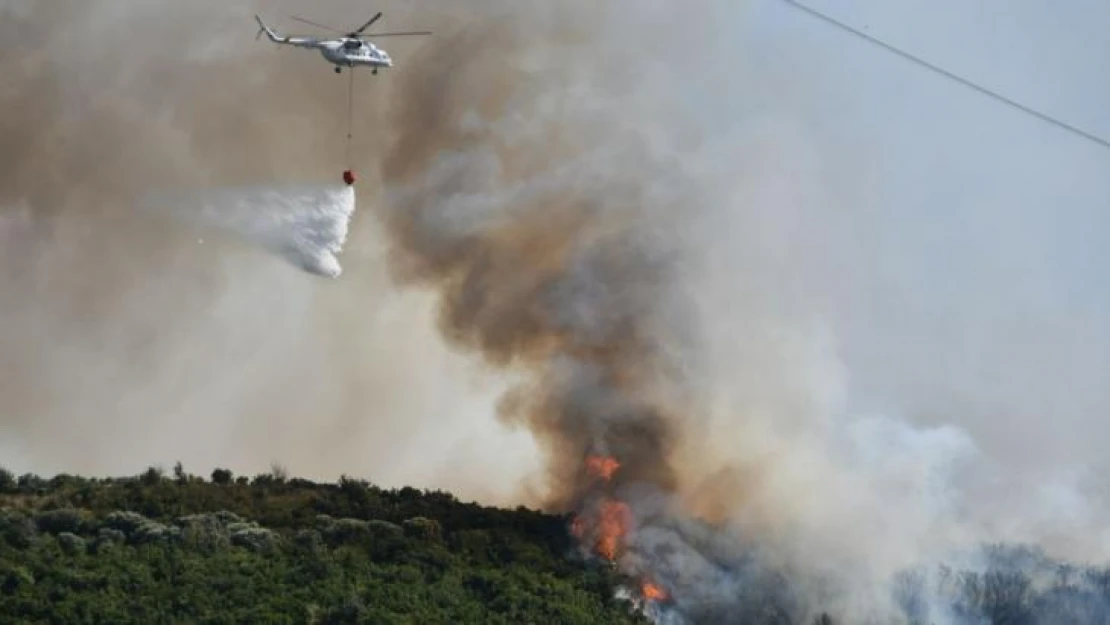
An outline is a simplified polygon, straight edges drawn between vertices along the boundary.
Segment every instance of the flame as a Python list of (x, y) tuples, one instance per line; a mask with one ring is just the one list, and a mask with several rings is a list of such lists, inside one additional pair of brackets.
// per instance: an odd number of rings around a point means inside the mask
[[(633, 514), (630, 506), (609, 494), (601, 494), (571, 519), (570, 532), (584, 545), (592, 545), (592, 550), (595, 555), (615, 565), (617, 560), (626, 548), (626, 540), (633, 521)], [(585, 469), (589, 475), (605, 483), (610, 482), (622, 465), (616, 458), (598, 455), (590, 455), (585, 458)], [(666, 601), (669, 595), (662, 587), (649, 581), (640, 583), (639, 595), (646, 601), (655, 602)], [(604, 485), (594, 484), (601, 490), (609, 490)]]
[(615, 458), (600, 456), (588, 456), (585, 461), (587, 470), (591, 475), (607, 481), (611, 479), (614, 473), (619, 469), (621, 465)]
[[(576, 538), (584, 542), (592, 541), (594, 552), (610, 562), (614, 561), (621, 550), (623, 542), (631, 524), (631, 510), (625, 503), (609, 498), (604, 498), (594, 507), (574, 517), (570, 529)], [(605, 482), (609, 482), (621, 465), (619, 461), (613, 457), (598, 455), (590, 455), (585, 458), (585, 468), (588, 474)]]
[(586, 531), (586, 525), (585, 520), (581, 517), (576, 516), (571, 523), (571, 531), (574, 536), (580, 540), (582, 539)]
[(597, 527), (598, 537), (596, 547), (597, 552), (606, 559), (612, 561), (616, 559), (630, 524), (631, 514), (630, 508), (622, 502), (609, 500), (602, 503)]
[(668, 599), (668, 593), (662, 587), (651, 582), (646, 581), (641, 584), (641, 594), (645, 600), (656, 602), (664, 601)]

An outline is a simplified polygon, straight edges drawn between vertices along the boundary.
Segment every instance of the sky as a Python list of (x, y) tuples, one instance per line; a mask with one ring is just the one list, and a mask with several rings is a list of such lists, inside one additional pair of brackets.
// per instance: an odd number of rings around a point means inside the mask
[[(1067, 413), (1069, 425), (1086, 424), (1101, 434), (1078, 443), (1096, 448), (1105, 442), (1107, 430), (1100, 425), (1108, 396), (1103, 383), (1110, 365), (1110, 248), (1104, 244), (1110, 221), (1110, 179), (1105, 174), (1110, 151), (1016, 111), (816, 20), (780, 1), (754, 2), (749, 29), (760, 31), (759, 41), (790, 60), (792, 71), (821, 74), (821, 102), (805, 111), (806, 122), (830, 143), (846, 145), (866, 164), (851, 192), (873, 219), (853, 221), (856, 249), (841, 252), (876, 261), (853, 265), (853, 275), (838, 274), (834, 265), (818, 278), (868, 290), (864, 298), (838, 297), (828, 305), (859, 392), (853, 396), (881, 410), (886, 398), (919, 396), (920, 420), (944, 421), (946, 411), (960, 408), (973, 431), (979, 428), (974, 415), (992, 423), (1007, 413), (1022, 427), (994, 433), (1030, 453), (1068, 453), (1076, 432), (1061, 432), (1052, 424), (1056, 413)], [(908, 52), (1094, 134), (1110, 138), (1110, 85), (1098, 76), (1110, 48), (1098, 25), (1110, 21), (1110, 7), (1096, 2), (1053, 3), (1037, 0), (1006, 2), (811, 0), (809, 5)], [(903, 371), (920, 362), (920, 385)], [(884, 373), (892, 360), (902, 362), (896, 379)], [(1028, 362), (1020, 371), (1007, 363)]]

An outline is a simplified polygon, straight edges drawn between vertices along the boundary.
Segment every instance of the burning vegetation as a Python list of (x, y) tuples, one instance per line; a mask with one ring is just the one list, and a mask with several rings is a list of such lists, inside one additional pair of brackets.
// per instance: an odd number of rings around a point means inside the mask
[(705, 199), (705, 181), (684, 164), (681, 149), (690, 146), (686, 139), (669, 146), (630, 118), (627, 99), (607, 110), (604, 97), (581, 110), (563, 104), (566, 92), (590, 97), (607, 77), (575, 74), (593, 69), (560, 65), (544, 77), (560, 87), (546, 91), (518, 52), (528, 50), (528, 58), (565, 58), (561, 44), (589, 32), (560, 32), (549, 41), (534, 35), (539, 23), (513, 24), (524, 14), (510, 10), (505, 22), (475, 24), (454, 36), (445, 36), (408, 62), (427, 71), (397, 74), (394, 86), (406, 96), (389, 121), (395, 138), (384, 154), (382, 176), (388, 183), (380, 214), (390, 245), (392, 270), (400, 283), (432, 289), (438, 295), (440, 328), (447, 341), (513, 373), (520, 382), (499, 403), (499, 417), (509, 426), (529, 429), (540, 449), (546, 470), (541, 505), (550, 511), (574, 514), (568, 528), (584, 554), (610, 564), (628, 581), (623, 590), (659, 622), (701, 625), (810, 623), (826, 609), (857, 615), (854, 594), (883, 584), (862, 571), (830, 571), (826, 563), (815, 564), (763, 536), (698, 520), (682, 504), (681, 483), (727, 467), (681, 465), (677, 450), (696, 436), (696, 417), (704, 389), (686, 373), (699, 366), (697, 315), (688, 290), (686, 225)]
[[(591, 494), (590, 500), (582, 511), (574, 515), (571, 522), (571, 532), (579, 541), (587, 556), (600, 558), (614, 566), (627, 547), (627, 538), (633, 527), (633, 513), (631, 507), (617, 498), (610, 490), (613, 478), (622, 465), (616, 458), (591, 455), (586, 457), (585, 464), (586, 471), (594, 480), (596, 492)], [(657, 603), (668, 600), (668, 594), (661, 585), (643, 578), (628, 589), (640, 600)]]
[[(531, 429), (544, 454), (548, 471), (544, 508), (577, 514), (570, 528), (588, 554), (608, 562), (632, 579), (648, 579), (649, 567), (626, 565), (630, 537), (637, 531), (641, 512), (623, 489), (642, 484), (660, 493), (673, 493), (678, 485), (670, 459), (676, 440), (676, 422), (652, 396), (675, 363), (669, 361), (657, 323), (658, 305), (668, 302), (673, 249), (666, 239), (643, 231), (644, 211), (664, 208), (647, 196), (642, 176), (666, 175), (666, 166), (632, 150), (620, 170), (634, 175), (598, 170), (599, 161), (588, 152), (555, 164), (548, 144), (522, 145), (511, 136), (472, 132), (459, 122), (464, 114), (499, 119), (511, 105), (523, 120), (544, 117), (529, 111), (527, 99), (497, 99), (498, 89), (474, 91), (474, 85), (508, 84), (520, 78), (508, 55), (494, 55), (488, 63), (458, 67), (452, 42), (430, 49), (421, 66), (444, 69), (441, 75), (420, 78), (421, 84), (437, 84), (437, 95), (412, 100), (430, 104), (401, 110), (395, 123), (399, 138), (383, 163), (385, 179), (393, 181), (382, 216), (393, 246), (393, 266), (402, 281), (435, 287), (441, 296), (440, 326), (448, 340), (482, 355), (489, 363), (525, 373), (525, 382), (510, 391), (499, 406), (503, 421)], [(665, 584), (652, 577), (644, 597), (658, 598)], [(443, 161), (445, 148), (457, 156)], [(498, 32), (494, 38), (514, 36), (512, 32)]]
[[(680, 363), (675, 360), (666, 319), (681, 312), (682, 297), (676, 297), (677, 238), (660, 232), (660, 215), (681, 216), (685, 197), (656, 195), (647, 180), (661, 181), (677, 175), (667, 159), (642, 149), (635, 132), (556, 151), (547, 141), (522, 142), (512, 129), (491, 122), (508, 117), (533, 120), (535, 136), (574, 137), (564, 120), (544, 115), (545, 102), (517, 92), (513, 86), (528, 79), (512, 61), (521, 29), (491, 29), (482, 40), (507, 46), (481, 63), (459, 64), (457, 51), (479, 32), (426, 49), (427, 58), (411, 61), (429, 69), (430, 75), (398, 77), (400, 90), (420, 92), (435, 84), (435, 92), (414, 99), (392, 120), (397, 139), (384, 158), (383, 177), (391, 182), (380, 214), (392, 245), (392, 266), (400, 282), (434, 288), (440, 297), (440, 327), (448, 341), (482, 356), (488, 363), (523, 374), (522, 382), (504, 397), (498, 409), (504, 423), (530, 429), (544, 456), (547, 472), (542, 504), (549, 511), (574, 514), (568, 528), (586, 556), (608, 563), (627, 581), (625, 590), (641, 605), (674, 604), (681, 599), (677, 583), (690, 573), (673, 563), (687, 561), (673, 554), (692, 553), (684, 532), (672, 529), (681, 516), (666, 508), (679, 486), (673, 458), (684, 422), (662, 396), (681, 396)], [(695, 551), (689, 559), (713, 575), (717, 566)]]

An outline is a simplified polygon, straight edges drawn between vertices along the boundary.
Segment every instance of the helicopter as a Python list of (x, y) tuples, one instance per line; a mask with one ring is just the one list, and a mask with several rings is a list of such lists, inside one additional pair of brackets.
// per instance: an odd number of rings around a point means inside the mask
[(388, 53), (365, 39), (370, 37), (430, 35), (432, 31), (392, 32), (368, 34), (362, 34), (382, 17), (382, 12), (378, 12), (375, 16), (359, 28), (348, 33), (295, 16), (291, 19), (333, 32), (342, 36), (334, 39), (319, 39), (311, 37), (292, 37), (279, 35), (266, 25), (258, 15), (254, 15), (260, 27), (256, 37), (257, 41), (264, 32), (270, 40), (276, 43), (319, 50), (326, 60), (335, 65), (334, 72), (340, 74), (343, 67), (353, 68), (359, 66), (371, 67), (375, 76), (380, 68), (393, 68), (393, 62)]

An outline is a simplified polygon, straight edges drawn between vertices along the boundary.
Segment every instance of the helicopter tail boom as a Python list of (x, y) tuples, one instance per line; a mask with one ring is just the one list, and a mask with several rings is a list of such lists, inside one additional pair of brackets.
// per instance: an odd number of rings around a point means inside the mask
[(266, 25), (258, 15), (254, 16), (259, 25), (259, 30), (256, 36), (256, 41), (264, 32), (270, 40), (276, 43), (279, 43), (283, 42), (283, 38), (279, 37), (275, 32)]
[(279, 35), (265, 24), (259, 16), (255, 14), (255, 18), (260, 28), (256, 37), (257, 40), (264, 32), (271, 42), (281, 44), (285, 44), (308, 48), (314, 48), (319, 47), (320, 41), (317, 39), (309, 37), (295, 37)]

